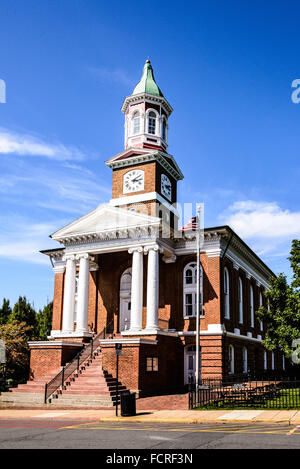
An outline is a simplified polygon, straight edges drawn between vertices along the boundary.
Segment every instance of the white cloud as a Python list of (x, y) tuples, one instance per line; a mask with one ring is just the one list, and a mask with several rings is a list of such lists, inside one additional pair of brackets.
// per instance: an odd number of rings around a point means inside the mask
[(244, 238), (287, 238), (295, 237), (300, 235), (300, 212), (292, 212), (288, 210), (284, 210), (275, 202), (257, 202), (250, 200), (245, 201), (238, 201), (229, 207), (229, 213), (224, 217), (227, 223)]
[(219, 218), (223, 223), (229, 225), (241, 238), (245, 240), (258, 255), (264, 257), (265, 261), (271, 261), (277, 258), (286, 259), (290, 251), (291, 243), (292, 239), (300, 237), (300, 212), (293, 212), (287, 209), (283, 209), (275, 202), (266, 202), (264, 201), (258, 202), (251, 200), (244, 200), (233, 203)]
[[(50, 239), (49, 235), (57, 225), (56, 223), (33, 223), (27, 218), (18, 216), (16, 217), (10, 217), (7, 215), (0, 217), (0, 223), (4, 228), (0, 235), (0, 257), (41, 264), (49, 264), (49, 258), (38, 252), (41, 247), (49, 248), (60, 247)], [(62, 224), (61, 220), (58, 224)]]
[(60, 161), (71, 160), (78, 161), (83, 160), (85, 156), (83, 151), (73, 146), (67, 146), (59, 142), (48, 142), (35, 136), (27, 134), (19, 134), (3, 128), (0, 128), (0, 154), (13, 154), (21, 156), (40, 156)]

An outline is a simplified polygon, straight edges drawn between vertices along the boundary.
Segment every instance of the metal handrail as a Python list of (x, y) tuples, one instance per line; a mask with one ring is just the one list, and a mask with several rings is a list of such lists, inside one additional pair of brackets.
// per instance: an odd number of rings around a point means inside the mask
[(83, 362), (85, 362), (89, 357), (92, 358), (94, 352), (99, 345), (101, 339), (105, 339), (105, 335), (110, 332), (109, 329), (113, 322), (113, 319), (88, 345), (83, 347), (67, 365), (63, 367), (61, 371), (53, 378), (49, 382), (45, 384), (44, 403), (46, 404), (49, 397), (57, 391), (60, 387), (63, 388), (65, 382), (75, 371), (79, 372), (79, 369)]

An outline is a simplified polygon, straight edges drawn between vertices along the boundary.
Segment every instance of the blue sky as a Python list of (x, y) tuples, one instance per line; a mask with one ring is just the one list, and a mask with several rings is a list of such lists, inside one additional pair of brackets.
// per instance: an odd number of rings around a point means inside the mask
[(48, 259), (37, 251), (57, 245), (48, 237), (52, 232), (111, 198), (111, 171), (103, 162), (123, 149), (123, 115), (120, 110), (124, 97), (131, 93), (141, 74), (145, 59), (150, 58), (158, 85), (174, 109), (169, 121), (169, 152), (174, 155), (185, 176), (179, 187), (179, 202), (205, 202), (205, 226), (228, 224), (256, 251), (275, 273), (283, 272), (290, 276), (288, 257), (291, 240), (300, 236), (299, 181), (300, 176), (299, 153), (300, 104), (292, 103), (292, 81), (300, 77), (298, 45), (300, 8), (297, 2), (220, 1), (212, 2), (130, 2), (86, 0), (2, 1), (0, 7), (0, 78), (6, 83), (6, 103), (0, 103), (0, 267), (0, 302), (4, 296), (14, 303), (19, 295), (26, 295), (37, 309), (53, 298), (53, 273)]

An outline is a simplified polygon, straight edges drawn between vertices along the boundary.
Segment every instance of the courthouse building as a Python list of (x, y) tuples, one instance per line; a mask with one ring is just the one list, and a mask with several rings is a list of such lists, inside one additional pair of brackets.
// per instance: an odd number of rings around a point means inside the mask
[[(184, 227), (178, 226), (177, 186), (184, 177), (174, 157), (168, 153), (168, 120), (173, 110), (155, 81), (151, 64), (148, 59), (144, 67), (142, 77), (131, 94), (125, 98), (122, 108), (125, 118), (124, 150), (107, 160), (106, 164), (112, 171), (112, 199), (50, 235), (57, 243), (57, 248), (41, 252), (50, 258), (55, 277), (52, 331), (48, 341), (31, 343), (31, 370), (33, 379), (54, 372), (72, 358), (82, 345), (90, 341), (106, 327), (110, 333), (101, 342), (102, 369), (115, 376), (115, 342), (122, 343), (119, 380), (127, 388), (144, 396), (183, 387), (195, 373), (197, 267), (196, 262), (196, 231), (193, 221)], [(201, 294), (200, 342), (201, 351), (200, 370), (202, 378), (218, 377), (283, 368), (282, 357), (265, 351), (262, 345), (265, 325), (257, 320), (255, 312), (261, 304), (265, 304), (264, 290), (268, 289), (272, 272), (265, 264), (229, 226), (218, 226), (204, 229), (200, 258), (201, 266), (200, 286)]]

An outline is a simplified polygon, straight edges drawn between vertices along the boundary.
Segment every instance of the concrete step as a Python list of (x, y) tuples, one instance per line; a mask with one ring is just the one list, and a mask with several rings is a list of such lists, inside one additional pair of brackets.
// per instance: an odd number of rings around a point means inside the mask
[(25, 405), (32, 406), (36, 404), (43, 404), (44, 402), (44, 393), (16, 393), (4, 392), (6, 393), (1, 393), (0, 398), (0, 406), (2, 406), (2, 404), (21, 405)]
[(61, 395), (58, 397), (53, 397), (50, 399), (51, 403), (51, 406), (62, 407), (104, 407), (109, 408), (113, 407), (114, 403), (113, 399), (108, 396), (104, 396), (94, 395), (87, 396), (65, 395)]

